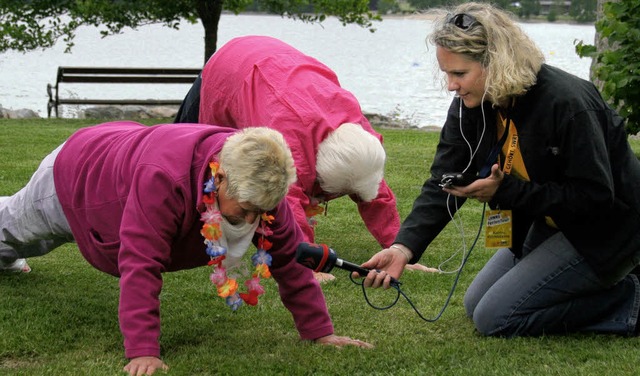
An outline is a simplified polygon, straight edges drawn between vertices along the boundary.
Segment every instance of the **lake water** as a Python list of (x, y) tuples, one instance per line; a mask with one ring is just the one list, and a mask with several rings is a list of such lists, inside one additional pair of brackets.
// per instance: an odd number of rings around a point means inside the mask
[[(328, 65), (336, 72), (342, 85), (358, 98), (364, 111), (403, 118), (418, 126), (442, 125), (452, 95), (444, 90), (437, 66), (433, 47), (427, 47), (425, 39), (431, 28), (431, 20), (411, 18), (387, 18), (375, 24), (377, 30), (374, 34), (356, 25), (342, 26), (336, 19), (329, 19), (321, 24), (308, 24), (276, 16), (223, 14), (220, 22), (218, 46), (237, 36), (256, 34), (267, 35), (279, 38)], [(102, 39), (98, 31), (92, 28), (79, 29), (72, 53), (64, 53), (64, 45), (60, 43), (50, 49), (25, 53), (11, 52), (0, 54), (0, 106), (11, 109), (29, 108), (46, 118), (47, 83), (55, 83), (57, 66), (200, 67), (204, 60), (203, 30), (201, 25), (184, 23), (178, 31), (157, 25), (152, 25)], [(539, 23), (528, 23), (520, 25), (535, 40), (545, 55), (547, 62), (585, 79), (589, 76), (590, 59), (581, 59), (575, 54), (574, 43), (580, 40), (593, 44), (595, 29), (593, 25), (578, 25)], [(113, 98), (183, 98), (190, 85), (67, 85), (61, 85), (61, 96)], [(62, 110), (62, 116), (73, 117), (73, 110)]]

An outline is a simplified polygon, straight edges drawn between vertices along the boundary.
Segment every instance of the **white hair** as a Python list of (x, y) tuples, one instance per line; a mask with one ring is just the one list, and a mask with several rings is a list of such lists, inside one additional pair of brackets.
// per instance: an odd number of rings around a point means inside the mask
[(324, 140), (320, 143), (317, 155), (316, 170), (319, 183), (324, 191), (331, 194), (356, 194), (362, 201), (371, 201), (377, 196), (380, 184), (383, 178), (386, 153), (379, 139), (372, 134), (366, 131), (358, 124), (344, 123), (334, 131)]

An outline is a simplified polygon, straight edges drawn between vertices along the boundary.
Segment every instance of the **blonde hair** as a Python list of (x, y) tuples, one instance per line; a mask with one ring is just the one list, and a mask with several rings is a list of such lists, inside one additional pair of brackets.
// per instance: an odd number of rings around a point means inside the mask
[[(513, 97), (525, 94), (529, 88), (535, 84), (537, 75), (544, 61), (544, 55), (536, 45), (513, 20), (511, 14), (486, 3), (478, 3), (470, 2), (455, 7), (446, 14), (441, 14), (434, 26), (434, 30), (427, 39), (434, 45), (442, 47), (453, 53), (461, 54), (482, 65), (486, 73), (486, 80), (485, 84), (486, 92), (494, 106), (504, 105)], [(466, 14), (475, 18), (476, 22), (466, 29), (460, 28), (450, 21), (450, 17), (459, 14)]]
[(320, 143), (317, 155), (316, 168), (317, 178), (322, 189), (326, 192), (333, 194), (356, 194), (362, 201), (370, 201), (377, 197), (379, 187), (383, 177), (386, 154), (380, 141), (372, 134), (366, 131), (358, 124), (344, 123)]
[(296, 173), (291, 152), (281, 133), (265, 127), (252, 127), (241, 130), (227, 139), (219, 155), (220, 167), (226, 172), (228, 184), (226, 194), (240, 202), (247, 202), (265, 211), (272, 210), (285, 196), (290, 186), (296, 179)]

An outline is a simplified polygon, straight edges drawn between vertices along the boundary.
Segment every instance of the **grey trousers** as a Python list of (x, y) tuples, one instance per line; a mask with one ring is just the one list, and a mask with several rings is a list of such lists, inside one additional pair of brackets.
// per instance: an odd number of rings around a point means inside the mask
[(0, 262), (8, 264), (19, 258), (25, 258), (44, 255), (62, 244), (73, 241), (73, 237), (68, 223), (65, 217), (56, 192), (53, 176), (53, 167), (55, 159), (63, 145), (61, 145), (44, 158), (38, 168), (24, 188), (11, 196), (0, 197)]
[(499, 249), (478, 274), (465, 294), (464, 303), (468, 316), (472, 318), (478, 331), (484, 335), (509, 337), (520, 336), (537, 336), (545, 334), (561, 334), (573, 332), (586, 332), (616, 334), (626, 336), (634, 335), (640, 308), (640, 282), (636, 275), (621, 270), (619, 281), (611, 282), (602, 281), (561, 232), (541, 224), (533, 225), (526, 242), (522, 258), (517, 258), (507, 249)]

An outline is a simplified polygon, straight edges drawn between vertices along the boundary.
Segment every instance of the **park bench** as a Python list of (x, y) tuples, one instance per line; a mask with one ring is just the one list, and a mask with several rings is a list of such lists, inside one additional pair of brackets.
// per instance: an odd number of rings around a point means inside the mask
[(200, 68), (137, 68), (115, 67), (77, 67), (59, 66), (55, 85), (47, 84), (47, 91), (49, 98), (47, 107), (48, 117), (51, 117), (51, 109), (55, 110), (56, 117), (58, 117), (58, 106), (63, 105), (85, 105), (89, 104), (98, 105), (180, 105), (184, 97), (177, 99), (112, 99), (72, 98), (61, 98), (59, 94), (59, 84), (64, 83), (91, 84), (113, 84), (117, 83), (130, 84), (192, 84), (198, 76), (201, 70)]

